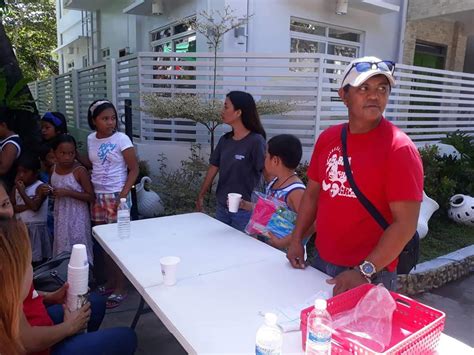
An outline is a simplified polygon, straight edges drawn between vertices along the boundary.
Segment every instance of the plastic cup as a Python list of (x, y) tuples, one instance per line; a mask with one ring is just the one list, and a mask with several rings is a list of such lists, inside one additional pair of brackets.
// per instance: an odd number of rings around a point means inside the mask
[(229, 193), (228, 196), (228, 206), (229, 212), (234, 213), (238, 212), (240, 204), (242, 197), (242, 195), (237, 193)]
[(68, 270), (67, 279), (69, 285), (68, 292), (76, 295), (80, 295), (84, 294), (88, 292), (89, 270), (89, 265), (79, 268), (71, 267), (73, 266), (68, 266)]
[(165, 285), (170, 286), (176, 284), (176, 278), (177, 266), (181, 260), (179, 257), (173, 256), (168, 256), (160, 259), (161, 269), (162, 271), (163, 281)]
[(69, 263), (70, 266), (78, 268), (88, 266), (88, 262), (86, 246), (83, 244), (75, 244), (73, 246)]

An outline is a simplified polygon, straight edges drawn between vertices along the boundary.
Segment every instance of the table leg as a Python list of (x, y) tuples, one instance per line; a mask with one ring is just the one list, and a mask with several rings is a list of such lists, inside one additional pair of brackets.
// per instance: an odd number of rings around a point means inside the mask
[(149, 309), (144, 310), (145, 304), (144, 298), (141, 295), (140, 298), (140, 302), (138, 308), (131, 325), (131, 329), (135, 329), (139, 319), (142, 314), (145, 314), (151, 312), (151, 309), (147, 308)]

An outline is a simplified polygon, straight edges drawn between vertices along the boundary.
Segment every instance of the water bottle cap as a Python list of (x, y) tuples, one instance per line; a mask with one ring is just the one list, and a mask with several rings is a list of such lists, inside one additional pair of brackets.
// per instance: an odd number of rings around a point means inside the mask
[(122, 203), (126, 202), (126, 198), (120, 198), (120, 202)]
[(270, 326), (272, 326), (276, 325), (277, 321), (277, 316), (273, 313), (265, 313), (265, 323)]
[(324, 299), (316, 299), (314, 304), (316, 309), (321, 310), (325, 310), (327, 307), (327, 301)]

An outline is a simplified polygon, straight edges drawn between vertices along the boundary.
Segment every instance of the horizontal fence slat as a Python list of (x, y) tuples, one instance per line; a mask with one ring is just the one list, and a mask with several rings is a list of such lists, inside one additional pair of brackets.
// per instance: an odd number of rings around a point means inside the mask
[[(87, 127), (87, 109), (92, 100), (110, 95), (112, 84), (119, 115), (124, 112), (124, 99), (132, 99), (134, 134), (147, 141), (209, 142), (208, 131), (201, 125), (185, 120), (175, 118), (164, 120), (153, 117), (140, 110), (144, 94), (154, 93), (162, 95), (190, 94), (205, 98), (213, 97), (214, 53), (165, 53), (143, 52), (97, 64), (91, 67), (77, 70), (29, 85), (41, 111), (55, 108), (76, 116), (81, 127)], [(295, 134), (305, 147), (312, 147), (321, 130), (335, 124), (347, 121), (347, 109), (338, 96), (339, 85), (346, 65), (352, 58), (313, 53), (236, 53), (218, 52), (217, 59), (215, 95), (221, 101), (230, 90), (243, 90), (252, 94), (257, 101), (263, 99), (291, 101), (294, 105), (290, 111), (283, 114), (260, 115), (269, 137), (284, 132)], [(474, 74), (396, 64), (395, 76), (398, 84), (392, 89), (385, 116), (403, 130), (418, 144), (435, 141), (445, 137), (447, 133), (459, 130), (474, 135)], [(110, 82), (110, 67), (115, 62), (115, 82)], [(227, 130), (220, 127), (216, 132), (216, 140)]]

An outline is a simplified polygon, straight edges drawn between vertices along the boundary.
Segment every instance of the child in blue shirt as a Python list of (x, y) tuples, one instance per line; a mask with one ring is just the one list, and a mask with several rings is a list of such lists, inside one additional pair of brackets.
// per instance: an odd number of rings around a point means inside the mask
[[(304, 191), (306, 187), (297, 175), (295, 171), (300, 162), (302, 155), (302, 145), (298, 138), (289, 134), (281, 134), (270, 139), (267, 144), (267, 152), (265, 158), (265, 175), (272, 177), (265, 190), (265, 196), (275, 198), (281, 201), (291, 210), (298, 214), (299, 207)], [(267, 235), (269, 244), (280, 249), (285, 249), (289, 246), (291, 239), (291, 234), (279, 239), (270, 232)], [(253, 204), (249, 201), (242, 200), (240, 208), (247, 210), (253, 210)]]

